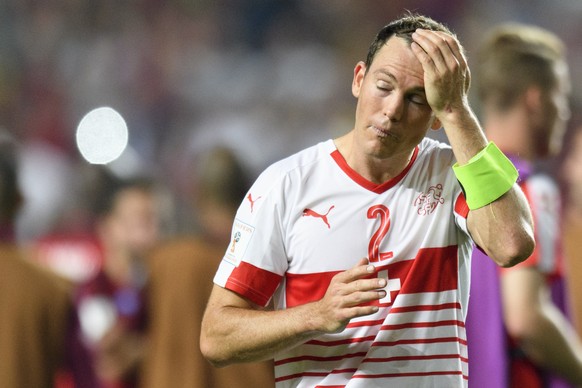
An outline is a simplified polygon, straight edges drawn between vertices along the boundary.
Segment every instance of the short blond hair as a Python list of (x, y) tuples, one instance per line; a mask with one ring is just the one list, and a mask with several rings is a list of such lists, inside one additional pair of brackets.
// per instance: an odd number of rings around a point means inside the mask
[(475, 81), (479, 97), (484, 104), (501, 111), (509, 109), (526, 90), (529, 86), (537, 86), (544, 90), (550, 90), (556, 86), (558, 82), (555, 69), (558, 64), (566, 62), (566, 50), (564, 44), (558, 36), (547, 30), (536, 26), (517, 23), (508, 23), (496, 27), (489, 31), (478, 53)]

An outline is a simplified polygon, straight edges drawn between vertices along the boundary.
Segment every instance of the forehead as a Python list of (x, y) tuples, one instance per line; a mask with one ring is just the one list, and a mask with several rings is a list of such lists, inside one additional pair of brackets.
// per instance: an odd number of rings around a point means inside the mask
[(404, 77), (424, 83), (424, 72), (421, 64), (412, 51), (408, 42), (402, 38), (393, 36), (379, 49), (370, 67), (369, 72), (373, 74), (378, 74), (387, 73), (398, 79)]

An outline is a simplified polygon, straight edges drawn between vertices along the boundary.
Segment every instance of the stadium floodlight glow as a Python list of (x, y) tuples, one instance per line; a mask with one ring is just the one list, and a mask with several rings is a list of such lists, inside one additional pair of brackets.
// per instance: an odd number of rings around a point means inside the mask
[(106, 164), (111, 162), (118, 158), (123, 152), (127, 146), (128, 142), (128, 129), (124, 118), (114, 109), (110, 107), (99, 107), (88, 112), (81, 120), (77, 128), (76, 135), (76, 141), (78, 149), (85, 160), (92, 164)]

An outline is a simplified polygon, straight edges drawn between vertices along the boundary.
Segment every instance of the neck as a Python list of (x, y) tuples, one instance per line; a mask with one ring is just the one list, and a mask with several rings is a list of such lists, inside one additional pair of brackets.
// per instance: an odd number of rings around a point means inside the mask
[(334, 140), (336, 147), (345, 160), (349, 167), (367, 180), (376, 184), (381, 184), (399, 175), (407, 166), (413, 154), (414, 150), (404, 154), (400, 154), (384, 155), (377, 153), (363, 151), (363, 147), (355, 144), (355, 139), (352, 132)]

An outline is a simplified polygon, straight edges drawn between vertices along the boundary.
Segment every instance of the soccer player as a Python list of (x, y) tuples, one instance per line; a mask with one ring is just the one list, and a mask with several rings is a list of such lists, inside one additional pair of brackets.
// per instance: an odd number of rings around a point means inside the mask
[[(517, 170), (494, 144), (487, 141), (467, 101), (470, 73), (459, 41), (446, 26), (422, 15), (408, 14), (381, 29), (369, 49), (367, 60), (356, 63), (351, 89), (357, 100), (353, 130), (336, 139), (327, 140), (271, 165), (255, 182), (237, 211), (230, 242), (215, 278), (202, 326), (201, 350), (214, 365), (274, 358), (277, 387), (349, 386), (354, 387), (466, 386), (468, 378), (467, 352), (464, 322), (468, 302), (470, 257), (474, 240), (499, 266), (512, 266), (528, 257), (534, 248), (531, 215), (526, 199), (516, 182)], [(451, 146), (424, 137), (428, 130), (443, 127)]]
[(478, 87), (484, 115), (484, 127), (488, 137), (508, 155), (520, 171), (520, 183), (531, 205), (534, 217), (536, 248), (531, 258), (516, 266), (499, 272), (481, 252), (475, 251), (473, 261), (473, 280), (467, 326), (471, 364), (470, 371), (473, 387), (547, 387), (549, 371), (578, 385), (582, 385), (582, 344), (560, 308), (559, 300), (552, 299), (550, 291), (562, 277), (561, 207), (559, 190), (554, 180), (534, 167), (535, 163), (559, 152), (566, 123), (570, 115), (568, 100), (570, 85), (564, 45), (556, 35), (540, 27), (520, 24), (509, 24), (496, 27), (488, 34), (480, 50), (478, 73)]

